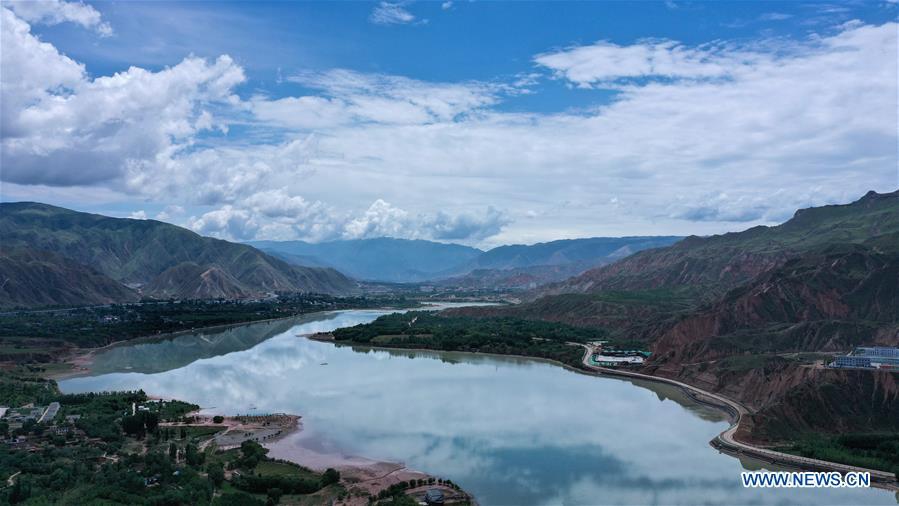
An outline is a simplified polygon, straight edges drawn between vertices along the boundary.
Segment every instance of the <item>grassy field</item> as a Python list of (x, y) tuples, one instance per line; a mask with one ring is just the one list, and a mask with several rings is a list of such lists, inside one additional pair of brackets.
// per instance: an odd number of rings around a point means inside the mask
[(314, 479), (319, 479), (320, 475), (310, 470), (293, 463), (272, 460), (268, 460), (259, 463), (256, 468), (256, 473), (265, 476), (277, 476), (294, 477)]

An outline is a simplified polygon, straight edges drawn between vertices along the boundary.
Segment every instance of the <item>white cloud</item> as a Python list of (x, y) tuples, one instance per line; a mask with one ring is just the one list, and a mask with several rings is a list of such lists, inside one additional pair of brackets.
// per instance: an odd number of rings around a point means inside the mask
[(172, 204), (167, 206), (155, 216), (155, 219), (162, 221), (171, 222), (186, 212), (184, 208), (180, 206)]
[[(896, 24), (842, 26), (835, 34), (798, 41), (770, 40), (742, 46), (727, 42), (693, 47), (673, 41), (641, 41), (628, 45), (601, 43), (536, 55), (537, 67), (578, 88), (615, 87), (615, 99), (601, 106), (551, 113), (508, 112), (497, 105), (540, 84), (533, 73), (496, 82), (427, 82), (404, 77), (339, 70), (296, 74), (291, 80), (309, 90), (305, 95), (273, 100), (260, 95), (241, 100), (235, 96), (244, 71), (226, 56), (213, 61), (191, 58), (156, 73), (134, 67), (114, 76), (87, 77), (83, 66), (32, 35), (27, 24), (3, 8), (2, 100), (2, 181), (18, 195), (30, 195), (26, 188), (69, 187), (83, 196), (90, 186), (188, 207), (195, 216), (186, 222), (197, 231), (233, 238), (320, 239), (384, 234), (478, 243), (529, 242), (573, 236), (696, 233), (711, 233), (784, 219), (798, 206), (849, 201), (868, 190), (893, 191), (897, 183)], [(247, 136), (217, 134), (238, 120)], [(163, 211), (168, 219), (181, 221), (186, 212)], [(571, 90), (586, 97), (590, 90)]]
[(130, 172), (140, 172), (188, 146), (199, 131), (215, 127), (215, 120), (204, 107), (211, 104), (230, 104), (237, 100), (230, 90), (244, 80), (243, 70), (225, 55), (212, 62), (191, 56), (173, 67), (155, 73), (134, 66), (118, 74), (89, 79), (82, 65), (59, 53), (52, 45), (42, 42), (31, 33), (28, 24), (3, 7), (2, 57), (2, 150), (3, 180), (18, 183), (60, 185), (89, 184), (118, 179)]
[(414, 22), (416, 17), (404, 8), (404, 4), (382, 1), (373, 10), (370, 17), (371, 22), (384, 25), (397, 24), (408, 24)]
[(377, 74), (366, 74), (340, 69), (324, 72), (308, 72), (288, 78), (288, 80), (319, 91), (325, 96), (286, 97), (272, 101), (258, 95), (251, 100), (252, 111), (261, 120), (290, 128), (305, 129), (321, 129), (360, 123), (419, 124), (452, 121), (466, 114), (471, 114), (499, 102), (501, 96), (516, 93), (533, 83), (529, 81), (516, 85), (497, 84), (478, 82), (446, 83), (433, 83), (396, 76)]
[(759, 16), (759, 20), (764, 21), (783, 21), (789, 19), (793, 17), (793, 15), (785, 13), (773, 12), (769, 12), (771, 13), (766, 13)]
[(318, 201), (310, 202), (299, 196), (292, 196), (284, 189), (259, 192), (241, 201), (239, 206), (227, 205), (189, 220), (186, 225), (199, 233), (228, 239), (245, 240), (256, 238), (289, 239), (300, 237), (314, 241), (387, 237), (475, 242), (497, 235), (510, 221), (506, 215), (491, 207), (481, 215), (474, 213), (449, 214), (445, 212), (414, 214), (378, 198), (357, 217), (343, 213)]
[(147, 219), (147, 213), (143, 210), (139, 210), (137, 211), (131, 212), (128, 217), (132, 219), (145, 220)]
[(100, 12), (93, 7), (82, 2), (68, 2), (61, 0), (14, 0), (3, 3), (14, 11), (18, 17), (32, 24), (40, 24), (53, 25), (68, 22), (74, 23), (95, 31), (102, 36), (111, 36), (113, 32), (112, 27), (107, 23), (103, 21)]
[(445, 1), (441, 3), (441, 9), (444, 10), (448, 10), (452, 8), (453, 6), (453, 1), (451, 0), (445, 0)]
[(534, 59), (536, 63), (553, 71), (558, 77), (563, 78), (581, 87), (612, 86), (620, 79), (649, 77), (703, 79), (727, 77), (742, 64), (751, 64), (756, 55), (734, 51), (722, 46), (687, 47), (675, 41), (666, 40), (662, 41), (649, 41), (627, 46), (601, 41), (588, 46), (578, 46), (555, 52), (537, 55)]
[(240, 209), (236, 209), (231, 206), (225, 206), (220, 209), (208, 212), (199, 217), (191, 217), (188, 221), (188, 227), (203, 235), (222, 237), (237, 240), (249, 240), (255, 238), (259, 225), (248, 211)]

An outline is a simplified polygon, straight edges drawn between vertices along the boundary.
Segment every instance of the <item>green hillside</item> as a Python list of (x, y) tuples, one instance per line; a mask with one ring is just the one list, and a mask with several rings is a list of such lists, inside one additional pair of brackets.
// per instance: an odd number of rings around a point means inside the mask
[(336, 270), (293, 266), (249, 246), (201, 236), (183, 228), (153, 220), (139, 220), (115, 218), (73, 211), (40, 203), (2, 203), (0, 207), (0, 234), (5, 248), (27, 248), (32, 250), (50, 252), (97, 271), (123, 284), (139, 289), (144, 297), (239, 297), (275, 292), (313, 292), (335, 294), (346, 293), (354, 289), (355, 284)]

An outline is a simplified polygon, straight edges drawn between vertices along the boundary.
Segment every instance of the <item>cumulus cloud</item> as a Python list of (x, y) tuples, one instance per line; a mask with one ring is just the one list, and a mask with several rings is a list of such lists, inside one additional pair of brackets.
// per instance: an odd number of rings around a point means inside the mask
[(143, 210), (139, 210), (137, 211), (131, 212), (128, 217), (132, 219), (145, 220), (147, 219), (147, 213)]
[(2, 40), (2, 123), (3, 180), (23, 184), (78, 185), (121, 179), (130, 172), (140, 172), (189, 145), (194, 135), (215, 125), (213, 118), (203, 107), (236, 102), (231, 89), (244, 80), (243, 70), (225, 55), (212, 62), (192, 57), (156, 73), (135, 67), (113, 75), (90, 79), (80, 64), (61, 54), (51, 45), (41, 41), (31, 33), (28, 24), (3, 7)]
[[(308, 90), (303, 96), (237, 98), (244, 71), (227, 56), (212, 61), (192, 57), (156, 73), (135, 67), (111, 76), (88, 77), (83, 66), (32, 34), (28, 23), (3, 7), (2, 100), (2, 171), (0, 177), (8, 187), (103, 188), (188, 207), (195, 216), (183, 222), (184, 212), (164, 211), (166, 218), (190, 225), (196, 231), (232, 238), (322, 239), (390, 235), (476, 242), (528, 242), (575, 236), (650, 233), (710, 233), (787, 218), (797, 206), (850, 201), (870, 189), (895, 190), (897, 158), (897, 25), (846, 24), (829, 35), (800, 40), (692, 46), (673, 41), (640, 41), (625, 45), (603, 42), (538, 54), (534, 61), (544, 77), (513, 78), (498, 82), (428, 82), (405, 77), (340, 70), (298, 73), (290, 79)], [(558, 112), (512, 112), (498, 105), (526, 89), (537, 88), (547, 74), (580, 88), (615, 87), (615, 99), (598, 106)], [(233, 138), (226, 126), (238, 120), (250, 136)]]
[(491, 207), (481, 214), (467, 212), (453, 215), (445, 212), (414, 214), (380, 199), (375, 200), (367, 209), (357, 215), (343, 213), (319, 201), (310, 202), (299, 196), (291, 195), (284, 188), (257, 193), (242, 201), (240, 208), (229, 205), (190, 219), (186, 225), (199, 233), (229, 239), (246, 240), (256, 238), (279, 239), (293, 239), (299, 237), (314, 241), (384, 237), (475, 242), (498, 234), (511, 220), (503, 213)]
[(405, 8), (403, 3), (395, 3), (382, 1), (375, 7), (370, 16), (371, 22), (382, 25), (401, 24), (408, 24), (415, 21), (416, 17), (407, 10)]
[(112, 27), (107, 23), (103, 21), (100, 12), (93, 7), (82, 2), (68, 2), (61, 0), (12, 0), (4, 3), (22, 19), (32, 24), (54, 25), (66, 22), (74, 23), (95, 31), (102, 36), (111, 36), (113, 32)]
[(253, 218), (250, 212), (242, 209), (236, 209), (229, 204), (219, 209), (208, 212), (199, 217), (191, 217), (187, 224), (193, 230), (203, 235), (220, 237), (237, 240), (250, 240), (255, 238), (259, 225)]

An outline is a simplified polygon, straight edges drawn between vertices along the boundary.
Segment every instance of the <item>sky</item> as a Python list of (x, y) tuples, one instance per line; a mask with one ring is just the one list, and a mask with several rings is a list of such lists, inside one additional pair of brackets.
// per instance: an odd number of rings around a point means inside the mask
[(166, 221), (212, 236), (241, 241), (257, 239), (322, 241), (387, 236), (463, 243), (480, 247), (597, 236), (713, 234), (784, 222), (799, 208), (852, 201), (870, 190), (887, 192), (899, 189), (899, 122), (897, 118), (897, 3), (893, 0), (862, 2), (469, 2), (89, 2), (0, 0), (0, 201), (37, 201), (105, 215)]

